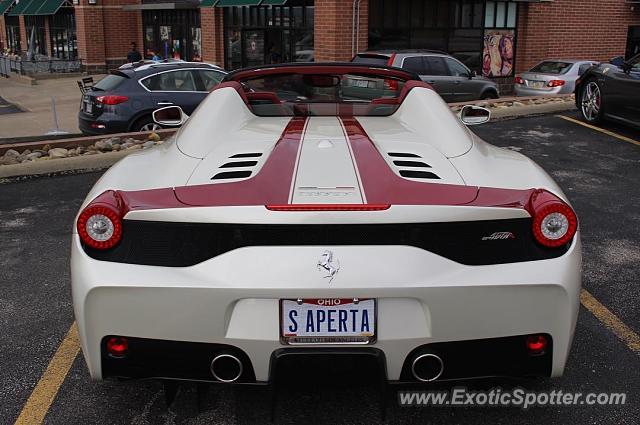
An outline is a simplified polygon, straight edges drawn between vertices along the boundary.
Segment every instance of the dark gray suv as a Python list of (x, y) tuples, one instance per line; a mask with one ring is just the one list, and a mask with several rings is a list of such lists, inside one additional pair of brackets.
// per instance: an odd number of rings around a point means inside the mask
[(414, 72), (419, 75), (422, 80), (432, 85), (446, 102), (461, 102), (484, 99), (492, 99), (500, 97), (496, 83), (486, 78), (477, 75), (454, 57), (442, 52), (416, 50), (414, 51), (381, 51), (361, 53), (356, 55), (351, 61), (355, 63), (366, 63), (390, 66), (401, 68)]
[(191, 114), (212, 88), (220, 82), (227, 73), (220, 68), (206, 63), (171, 62), (167, 63), (142, 63), (125, 66), (111, 72), (82, 97), (79, 114), (79, 127), (83, 134), (101, 134), (138, 131), (149, 131), (158, 129), (159, 125), (154, 122), (152, 116), (153, 111), (164, 106), (176, 105), (181, 107), (187, 114)]

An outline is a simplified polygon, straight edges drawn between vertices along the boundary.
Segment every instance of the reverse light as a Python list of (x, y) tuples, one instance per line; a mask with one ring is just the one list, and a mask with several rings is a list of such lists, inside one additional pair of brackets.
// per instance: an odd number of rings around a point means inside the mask
[(577, 217), (572, 208), (561, 200), (550, 193), (545, 191), (539, 191), (532, 196), (530, 211), (533, 217), (532, 232), (537, 242), (546, 247), (555, 248), (562, 246), (570, 242), (575, 235), (578, 225)]
[(524, 79), (519, 76), (516, 76), (515, 79), (515, 84), (523, 85), (525, 84)]
[(269, 210), (274, 211), (331, 211), (380, 211), (390, 209), (390, 204), (285, 204), (283, 205), (268, 205), (264, 206)]
[(526, 344), (527, 350), (530, 355), (539, 355), (544, 354), (547, 348), (548, 344), (547, 338), (543, 335), (532, 335), (527, 337)]
[(125, 357), (128, 352), (128, 341), (126, 337), (114, 336), (107, 339), (106, 344), (107, 353), (113, 357), (120, 358)]
[(85, 208), (80, 214), (77, 221), (77, 231), (83, 243), (94, 249), (105, 250), (113, 247), (119, 242), (122, 236), (122, 224), (121, 217), (122, 215), (118, 206), (118, 199), (113, 192), (105, 192)]
[(566, 82), (563, 80), (552, 80), (548, 82), (547, 86), (553, 88), (557, 87), (564, 86)]
[(116, 95), (103, 95), (105, 96), (100, 96), (96, 98), (96, 102), (106, 105), (115, 105), (123, 103), (128, 101), (130, 99), (126, 96)]

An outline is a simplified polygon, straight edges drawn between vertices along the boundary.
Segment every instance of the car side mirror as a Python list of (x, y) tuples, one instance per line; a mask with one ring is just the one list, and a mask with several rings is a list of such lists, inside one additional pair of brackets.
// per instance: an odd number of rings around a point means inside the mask
[(491, 116), (491, 111), (485, 108), (472, 105), (467, 105), (462, 108), (459, 114), (459, 118), (465, 125), (470, 126), (476, 125), (483, 124), (489, 121)]
[(168, 106), (155, 110), (153, 113), (153, 120), (158, 124), (162, 126), (175, 127), (180, 126), (186, 122), (189, 116), (185, 114), (181, 107), (177, 106)]
[(473, 79), (473, 78), (478, 76), (477, 72), (475, 70), (471, 70), (473, 71), (470, 71), (469, 75), (469, 79)]
[(613, 58), (608, 62), (611, 64), (618, 67), (623, 68), (626, 62), (624, 58), (622, 56), (618, 56), (618, 57)]

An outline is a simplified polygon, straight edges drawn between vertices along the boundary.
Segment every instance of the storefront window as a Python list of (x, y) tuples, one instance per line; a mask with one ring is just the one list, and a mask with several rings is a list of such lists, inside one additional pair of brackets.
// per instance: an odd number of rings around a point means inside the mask
[(34, 59), (40, 56), (46, 56), (48, 53), (45, 32), (44, 16), (25, 16), (25, 23), (27, 38), (27, 55), (32, 57), (28, 59)]
[(61, 8), (56, 14), (50, 17), (49, 26), (51, 45), (51, 56), (61, 59), (71, 60), (76, 59), (78, 55), (77, 50), (76, 29), (75, 16), (73, 9), (67, 8)]
[(224, 13), (226, 66), (228, 70), (249, 66), (296, 61), (305, 62), (314, 61), (314, 40), (313, 36), (314, 14), (313, 0), (291, 0), (282, 6), (225, 7)]
[(489, 77), (509, 77), (513, 76), (515, 56), (515, 29), (517, 21), (517, 3), (504, 1), (488, 1), (486, 5), (482, 68), (482, 75)]
[(7, 45), (6, 47), (10, 52), (15, 53), (20, 52), (21, 50), (20, 30), (18, 17), (10, 16), (5, 16), (6, 32)]
[[(392, 49), (428, 49), (446, 51), (461, 61), (470, 68), (480, 73), (484, 68), (483, 57), (484, 50), (483, 45), (487, 29), (498, 28), (514, 32), (517, 15), (517, 3), (508, 1), (462, 0), (369, 0), (369, 50)], [(499, 73), (511, 72), (513, 61), (511, 57), (511, 67), (507, 66), (501, 67)], [(506, 56), (513, 52), (512, 45), (504, 47)], [(506, 44), (514, 38), (502, 43)]]
[(143, 11), (144, 39), (144, 51), (146, 60), (157, 56), (163, 59), (176, 59), (190, 61), (202, 61), (200, 14), (198, 10), (161, 10)]

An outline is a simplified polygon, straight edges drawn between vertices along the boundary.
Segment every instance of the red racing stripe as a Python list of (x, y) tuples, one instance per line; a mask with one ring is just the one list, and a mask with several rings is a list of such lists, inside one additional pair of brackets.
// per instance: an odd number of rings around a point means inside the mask
[(279, 204), (288, 203), (290, 190), (296, 159), (306, 120), (304, 117), (294, 117), (287, 125), (272, 152), (258, 173), (253, 177), (242, 181), (231, 183), (219, 183), (193, 186), (175, 187), (175, 194), (178, 200), (185, 204), (193, 206), (237, 206)]
[(403, 178), (395, 174), (357, 120), (353, 118), (341, 118), (347, 133), (348, 138), (353, 150), (362, 181), (363, 188), (368, 203), (375, 204), (408, 205), (458, 205), (496, 207), (525, 208), (534, 190), (518, 190), (434, 183), (418, 182)]

